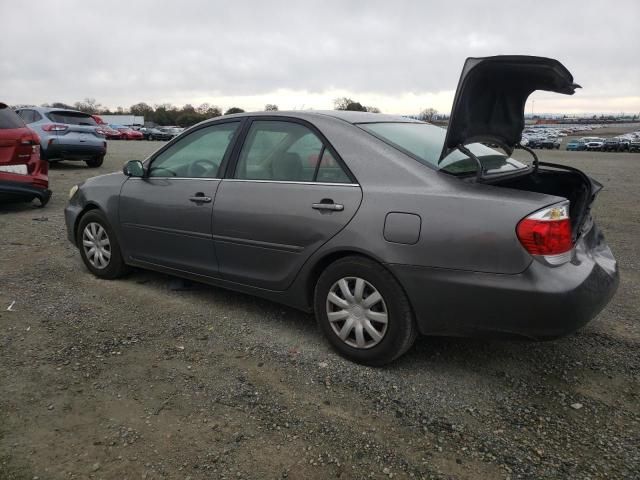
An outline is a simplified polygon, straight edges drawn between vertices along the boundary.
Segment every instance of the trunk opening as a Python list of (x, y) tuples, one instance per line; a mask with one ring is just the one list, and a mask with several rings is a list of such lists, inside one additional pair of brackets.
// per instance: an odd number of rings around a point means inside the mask
[(579, 170), (566, 166), (539, 162), (540, 168), (527, 175), (513, 178), (506, 178), (492, 182), (488, 181), (483, 182), (496, 186), (546, 194), (566, 198), (570, 203), (570, 218), (574, 243), (581, 234), (582, 228), (589, 217), (590, 209), (596, 195), (602, 186)]

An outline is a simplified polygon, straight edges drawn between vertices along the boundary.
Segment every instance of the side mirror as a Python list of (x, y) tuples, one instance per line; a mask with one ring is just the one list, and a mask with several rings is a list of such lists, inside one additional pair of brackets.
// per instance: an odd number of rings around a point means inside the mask
[(122, 171), (126, 176), (133, 177), (144, 177), (144, 167), (141, 161), (137, 160), (132, 160), (127, 162), (124, 166)]

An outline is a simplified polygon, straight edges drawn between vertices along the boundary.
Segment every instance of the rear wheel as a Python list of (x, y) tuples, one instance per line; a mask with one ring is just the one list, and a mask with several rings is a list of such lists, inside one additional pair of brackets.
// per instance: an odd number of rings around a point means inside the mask
[(76, 242), (80, 251), (82, 259), (88, 269), (97, 277), (108, 279), (114, 279), (124, 275), (129, 269), (124, 262), (121, 253), (119, 243), (104, 214), (98, 210), (90, 210), (81, 219), (78, 228)]
[(404, 354), (412, 345), (417, 335), (417, 329), (409, 302), (402, 288), (392, 275), (383, 267), (377, 263), (365, 258), (352, 256), (341, 259), (328, 266), (318, 279), (315, 290), (314, 301), (315, 314), (320, 328), (333, 347), (344, 356), (356, 362), (374, 366), (379, 366), (389, 363)]
[(89, 160), (85, 160), (86, 165), (91, 168), (97, 168), (101, 166), (103, 164), (104, 160), (104, 156), (102, 155)]

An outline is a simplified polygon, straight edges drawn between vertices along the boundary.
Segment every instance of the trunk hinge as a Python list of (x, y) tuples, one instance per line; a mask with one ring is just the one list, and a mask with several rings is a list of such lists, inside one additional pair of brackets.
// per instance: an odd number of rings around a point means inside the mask
[(482, 163), (479, 158), (475, 155), (467, 148), (462, 144), (457, 145), (457, 149), (466, 155), (470, 158), (474, 159), (478, 166), (478, 168), (476, 174), (476, 181), (478, 181), (482, 178), (483, 168)]
[(530, 153), (533, 157), (533, 166), (534, 172), (537, 172), (539, 167), (539, 160), (536, 154), (533, 149), (530, 148), (519, 143), (518, 145), (524, 150)]

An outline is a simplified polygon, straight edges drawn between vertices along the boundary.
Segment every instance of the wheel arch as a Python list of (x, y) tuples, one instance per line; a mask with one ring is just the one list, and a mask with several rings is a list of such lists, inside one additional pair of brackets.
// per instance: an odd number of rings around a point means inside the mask
[(95, 210), (99, 210), (103, 213), (105, 212), (95, 203), (89, 202), (80, 212), (77, 216), (74, 223), (73, 231), (74, 235), (74, 239), (77, 239), (78, 235), (78, 229), (81, 221), (85, 214), (91, 211)]
[(313, 310), (315, 288), (318, 280), (323, 271), (331, 264), (340, 259), (347, 257), (353, 256), (365, 258), (376, 263), (386, 270), (396, 281), (407, 297), (410, 306), (415, 319), (415, 310), (404, 286), (397, 277), (380, 258), (366, 251), (351, 248), (333, 250), (326, 252), (314, 261), (305, 277), (305, 286), (304, 291), (306, 304), (310, 310)]

